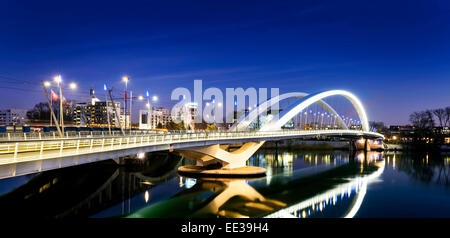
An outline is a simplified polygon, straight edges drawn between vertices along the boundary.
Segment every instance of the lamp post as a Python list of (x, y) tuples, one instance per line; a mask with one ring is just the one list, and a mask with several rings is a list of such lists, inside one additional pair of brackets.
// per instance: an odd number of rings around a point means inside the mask
[(324, 113), (322, 113), (321, 116), (322, 117), (321, 120), (321, 124), (320, 129), (324, 128), (323, 127), (322, 128), (323, 124)]
[[(54, 111), (53, 113), (53, 109), (54, 108), (50, 107), (51, 117), (53, 117), (58, 133), (61, 138), (65, 136), (61, 133), (61, 131), (59, 126)], [(50, 86), (49, 82), (45, 83), (42, 81), (41, 81), (46, 98), (49, 106), (50, 106), (50, 99), (48, 98), (48, 94), (46, 88), (45, 88), (46, 86), (44, 85)]]
[[(217, 106), (218, 106), (220, 111), (221, 110), (224, 110), (220, 108), (223, 106), (222, 105), (222, 102), (218, 102)], [(259, 125), (259, 117), (258, 119), (258, 127)], [(217, 130), (218, 128), (216, 127), (216, 123), (215, 126)], [(214, 110), (214, 114), (215, 116), (215, 112)]]
[(306, 131), (306, 126), (308, 122), (308, 120), (307, 122), (308, 118), (307, 111), (305, 111), (304, 115), (305, 113), (305, 126), (304, 127)]
[(215, 99), (212, 100), (213, 106), (213, 115), (214, 129), (217, 129), (216, 125), (215, 116), (215, 112), (216, 108), (214, 107), (216, 107), (215, 103)]
[(109, 108), (107, 96), (107, 88), (106, 84), (104, 84), (105, 98), (106, 107), (107, 115), (107, 119), (109, 134), (110, 137), (111, 135), (111, 126), (110, 121)]
[(150, 96), (149, 91), (148, 93), (148, 89), (146, 92), (147, 102), (146, 106), (147, 108), (147, 119), (149, 123), (147, 124), (152, 124), (151, 121), (151, 117), (153, 116), (151, 111), (150, 98), (149, 98)]
[[(54, 77), (54, 81), (58, 84), (59, 90), (59, 101), (60, 99), (59, 106), (59, 118), (61, 129), (61, 133), (65, 134), (64, 133), (64, 120), (63, 115), (64, 117), (63, 108), (63, 104), (62, 85), (62, 79), (61, 75), (59, 75)], [(76, 83), (73, 82), (69, 84), (69, 88), (73, 90), (75, 90), (77, 87)], [(49, 86), (50, 84), (50, 82), (49, 82), (45, 84)]]
[(299, 119), (299, 125), (298, 126), (300, 130), (301, 128), (301, 126), (303, 113), (301, 110), (299, 114), (300, 114), (300, 119), (299, 117), (300, 121)]
[(313, 116), (314, 114), (313, 123), (314, 129), (317, 129), (316, 120), (316, 112), (314, 112)]
[[(48, 81), (44, 81), (46, 82), (43, 82), (44, 89), (50, 87), (51, 85), (52, 84)], [(52, 116), (52, 112), (51, 111), (53, 110), (49, 110), (50, 112), (50, 128), (52, 125), (52, 120), (53, 120)], [(50, 109), (52, 109), (53, 100), (50, 100)]]
[(132, 90), (130, 90), (130, 128), (129, 126), (130, 130), (130, 134), (131, 133), (132, 125), (132, 98), (133, 98), (132, 94)]
[(61, 75), (57, 75), (59, 76), (54, 77), (54, 80), (57, 84), (59, 88), (59, 100), (60, 98), (59, 107), (59, 122), (61, 126), (61, 130), (63, 134), (64, 132), (63, 116), (63, 112), (62, 99), (63, 101), (62, 90), (61, 86), (62, 80)]
[(124, 100), (124, 109), (125, 107), (124, 113), (124, 117), (125, 117), (124, 119), (125, 123), (124, 130), (126, 134), (127, 126), (127, 84), (129, 80), (130, 80), (128, 76), (123, 76), (122, 79), (125, 83)]

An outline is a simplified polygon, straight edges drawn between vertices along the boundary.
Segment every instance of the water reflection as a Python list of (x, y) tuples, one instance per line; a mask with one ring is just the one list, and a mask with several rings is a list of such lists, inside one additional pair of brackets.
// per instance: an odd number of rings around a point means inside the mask
[(128, 216), (132, 218), (143, 217), (230, 217), (235, 218), (252, 217), (267, 211), (272, 211), (286, 205), (285, 203), (275, 200), (267, 199), (251, 186), (247, 184), (247, 181), (242, 179), (208, 179), (204, 178), (200, 179), (186, 178), (186, 183), (195, 183), (193, 186), (177, 194), (171, 198), (162, 202), (138, 211)]
[(0, 207), (3, 216), (10, 217), (88, 217), (107, 210), (113, 207), (117, 208), (109, 216), (123, 215), (132, 212), (132, 199), (145, 191), (149, 200), (148, 190), (160, 184), (164, 184), (169, 178), (177, 176), (176, 169), (181, 163), (180, 158), (167, 153), (157, 154), (149, 154), (145, 160), (129, 160), (132, 162), (124, 167), (108, 161), (43, 172), (34, 176), (21, 186), (11, 190), (0, 197)]
[[(349, 201), (351, 201), (349, 208), (341, 217), (352, 218), (358, 211), (362, 203), (367, 190), (367, 185), (371, 182), (376, 181), (384, 171), (384, 161), (379, 161), (375, 160), (375, 164), (378, 168), (368, 174), (356, 177), (350, 178), (349, 182), (340, 184), (331, 189), (327, 190), (307, 199), (295, 204), (293, 204), (274, 213), (267, 216), (269, 218), (278, 218), (297, 217), (301, 218), (312, 217), (325, 217), (329, 209), (331, 210), (336, 207)], [(361, 154), (357, 157), (361, 163), (361, 167), (364, 168), (364, 162), (370, 162), (368, 161), (361, 161)], [(379, 156), (371, 154), (371, 159)]]
[(406, 173), (410, 178), (416, 181), (427, 184), (432, 183), (449, 187), (450, 165), (450, 154), (432, 153), (423, 152), (415, 153), (404, 153), (398, 152), (396, 153), (386, 153), (385, 158), (387, 162), (387, 166), (389, 166), (396, 170)]
[[(447, 187), (449, 183), (450, 155), (385, 153), (371, 152), (365, 154), (361, 153), (351, 156), (345, 151), (281, 151), (261, 150), (248, 161), (249, 165), (265, 167), (267, 171), (267, 177), (252, 180), (238, 179), (214, 179), (179, 177), (177, 173), (178, 166), (194, 163), (169, 153), (156, 153), (146, 154), (145, 158), (129, 160), (125, 166), (104, 162), (73, 167), (0, 181), (1, 191), (7, 191), (0, 195), (0, 208), (4, 217), (289, 217), (306, 218), (329, 217), (353, 217), (368, 202), (364, 199), (370, 184), (388, 176), (396, 178), (402, 174), (413, 180), (423, 184)], [(14, 179), (18, 182), (13, 186)]]
[[(313, 217), (326, 216), (329, 210), (339, 213), (344, 217), (353, 217), (357, 211), (362, 202), (368, 183), (378, 177), (383, 171), (384, 165), (380, 155), (373, 152), (368, 154), (367, 159), (359, 154), (356, 160), (344, 160), (347, 166), (332, 166), (313, 175), (293, 176), (293, 161), (294, 155), (290, 153), (284, 153), (278, 156), (269, 153), (262, 157), (257, 155), (258, 160), (254, 160), (250, 162), (277, 165), (283, 169), (276, 174), (270, 175), (271, 187), (260, 181), (269, 178), (251, 180), (237, 179), (221, 179), (185, 178), (186, 189), (166, 200), (144, 208), (128, 216), (132, 218), (145, 217), (226, 217), (234, 218), (241, 217)], [(314, 164), (321, 163), (328, 165), (333, 161), (337, 161), (334, 156), (328, 155), (319, 160), (315, 160)], [(307, 159), (303, 162), (311, 163), (311, 159)], [(307, 154), (305, 158), (311, 158)], [(333, 211), (332, 207), (338, 208)]]

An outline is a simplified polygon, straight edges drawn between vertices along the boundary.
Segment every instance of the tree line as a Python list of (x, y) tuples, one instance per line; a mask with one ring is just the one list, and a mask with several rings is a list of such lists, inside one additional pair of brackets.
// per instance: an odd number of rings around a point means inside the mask
[[(450, 126), (450, 107), (445, 107), (447, 108), (442, 108), (431, 110), (426, 110), (417, 112), (413, 112), (410, 116), (409, 119), (413, 126), (420, 130), (429, 130), (436, 126), (442, 127), (446, 127)], [(440, 122), (438, 123), (440, 124), (436, 125), (436, 121)]]
[[(38, 120), (49, 121), (51, 116), (50, 113), (50, 108), (48, 104), (48, 103), (41, 102), (36, 104), (35, 105), (32, 109), (31, 109), (27, 111), (26, 115), (28, 120)], [(70, 103), (63, 103), (63, 113), (64, 121), (73, 121), (73, 111), (72, 104)], [(59, 106), (55, 102), (52, 106), (52, 108), (54, 112), (56, 117), (58, 117), (59, 110)]]
[(414, 128), (414, 134), (408, 136), (414, 140), (412, 142), (415, 144), (443, 144), (444, 142), (445, 136), (443, 132), (443, 129), (450, 126), (450, 107), (445, 107), (447, 108), (430, 109), (422, 111), (414, 112), (410, 115), (409, 120)]

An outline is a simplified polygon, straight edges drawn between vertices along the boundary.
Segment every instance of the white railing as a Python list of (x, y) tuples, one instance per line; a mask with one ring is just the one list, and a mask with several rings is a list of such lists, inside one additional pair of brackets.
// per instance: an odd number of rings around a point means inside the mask
[[(60, 139), (58, 133), (54, 131), (50, 132), (27, 132), (29, 133), (21, 132), (14, 132), (0, 133), (0, 141), (7, 141), (28, 140), (32, 140), (55, 139)], [(64, 134), (64, 138), (81, 138), (85, 137), (86, 138), (90, 137), (109, 136), (109, 131), (82, 131), (78, 132), (74, 131), (66, 132)], [(165, 134), (161, 131), (137, 130), (135, 131), (129, 131), (125, 132), (125, 136), (140, 135), (148, 135)], [(111, 136), (122, 136), (122, 131), (111, 131)]]
[(0, 163), (12, 160), (23, 159), (28, 158), (37, 159), (49, 156), (75, 155), (103, 151), (120, 150), (130, 148), (157, 145), (162, 144), (185, 143), (201, 141), (220, 140), (260, 139), (269, 140), (279, 139), (284, 137), (307, 136), (341, 136), (345, 135), (383, 137), (379, 133), (350, 130), (284, 130), (280, 131), (261, 132), (257, 131), (251, 132), (207, 132), (185, 133), (149, 134), (141, 134), (111, 137), (105, 135), (101, 135), (89, 137), (75, 137), (60, 139), (44, 139), (38, 140), (6, 141), (0, 142)]

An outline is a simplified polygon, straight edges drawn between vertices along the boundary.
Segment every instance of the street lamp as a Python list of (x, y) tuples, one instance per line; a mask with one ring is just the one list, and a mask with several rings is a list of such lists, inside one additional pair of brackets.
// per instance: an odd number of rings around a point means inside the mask
[(59, 101), (60, 106), (59, 121), (60, 121), (61, 129), (62, 134), (64, 134), (63, 116), (63, 112), (62, 99), (63, 99), (61, 86), (62, 80), (62, 79), (61, 75), (59, 75), (54, 77), (54, 81), (56, 82), (59, 88), (59, 95), (60, 103)]
[(72, 83), (69, 84), (70, 89), (76, 89), (77, 88), (77, 84), (72, 82)]
[[(51, 86), (51, 82), (47, 81), (46, 81), (43, 83), (46, 88), (47, 86), (47, 88)], [(52, 116), (51, 112), (52, 113), (50, 109), (50, 128), (52, 125)], [(50, 107), (52, 107), (53, 101), (54, 100), (50, 100)]]
[(321, 115), (322, 119), (321, 117), (321, 124), (320, 128), (322, 129), (323, 122), (324, 114), (323, 112)]
[(305, 114), (305, 128), (306, 130), (306, 126), (308, 122), (308, 115), (306, 114), (308, 114), (306, 110), (304, 114)]
[(300, 121), (299, 119), (299, 126), (298, 124), (300, 130), (301, 128), (301, 126), (303, 113), (301, 110), (299, 114), (300, 114), (300, 119), (299, 117)]
[[(64, 133), (64, 127), (63, 110), (63, 103), (62, 86), (62, 79), (61, 75), (58, 75), (54, 77), (54, 80), (57, 84), (59, 88), (59, 92), (60, 108), (60, 113), (59, 113), (61, 128), (61, 132)], [(72, 83), (68, 84), (71, 89), (76, 89), (76, 84), (72, 82)], [(48, 82), (47, 85), (50, 85), (50, 82)]]
[(123, 76), (122, 79), (123, 82), (125, 82), (124, 100), (124, 105), (125, 111), (124, 109), (125, 125), (125, 132), (127, 128), (127, 87), (128, 81), (131, 79), (127, 76)]
[(106, 84), (104, 84), (105, 98), (106, 108), (107, 114), (107, 118), (108, 128), (109, 134), (111, 137), (111, 126), (110, 119), (109, 110), (109, 106), (107, 96), (107, 88)]

